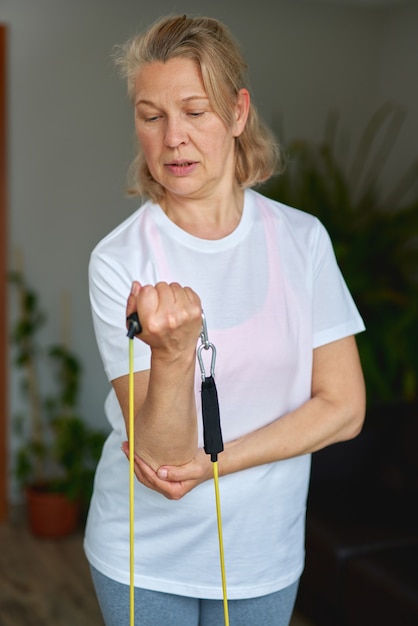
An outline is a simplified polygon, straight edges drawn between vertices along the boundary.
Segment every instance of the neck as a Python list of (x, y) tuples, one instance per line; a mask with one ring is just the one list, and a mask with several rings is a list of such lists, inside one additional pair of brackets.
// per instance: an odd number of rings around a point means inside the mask
[(178, 226), (190, 234), (199, 238), (213, 240), (220, 239), (232, 233), (238, 225), (242, 216), (244, 197), (242, 189), (238, 189), (226, 198), (224, 197), (197, 200), (186, 198), (175, 198), (167, 195), (161, 203), (161, 206), (168, 217)]

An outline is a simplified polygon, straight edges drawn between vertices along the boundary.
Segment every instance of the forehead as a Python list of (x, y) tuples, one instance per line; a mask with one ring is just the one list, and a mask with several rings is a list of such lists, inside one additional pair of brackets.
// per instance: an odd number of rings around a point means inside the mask
[(135, 101), (148, 100), (162, 97), (167, 98), (183, 99), (191, 96), (207, 97), (200, 69), (196, 63), (190, 59), (184, 58), (174, 58), (164, 62), (157, 61), (145, 64), (137, 71), (135, 82)]

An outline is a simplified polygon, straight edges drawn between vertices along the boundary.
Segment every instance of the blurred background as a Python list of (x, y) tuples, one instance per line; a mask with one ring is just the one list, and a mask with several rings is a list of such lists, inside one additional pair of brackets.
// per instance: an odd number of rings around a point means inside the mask
[[(90, 253), (98, 241), (139, 206), (139, 201), (125, 197), (126, 170), (134, 154), (133, 116), (126, 89), (111, 61), (113, 46), (123, 42), (163, 14), (174, 13), (209, 15), (223, 20), (239, 40), (248, 63), (253, 99), (266, 122), (273, 128), (288, 157), (287, 172), (264, 189), (273, 197), (318, 215), (329, 229), (341, 267), (369, 330), (359, 341), (367, 379), (369, 407), (417, 406), (417, 313), (418, 169), (418, 1), (412, 0), (213, 0), (209, 3), (198, 0), (70, 0), (0, 0), (1, 58), (0, 154), (0, 255), (4, 279), (1, 286), (0, 347), (0, 519), (7, 518), (8, 505), (22, 502), (22, 473), (18, 471), (23, 442), (30, 435), (25, 418), (32, 410), (30, 393), (31, 365), (35, 362), (40, 408), (53, 416), (55, 426), (73, 417), (75, 429), (83, 425), (88, 457), (92, 435), (97, 445), (108, 430), (102, 406), (109, 389), (96, 346), (89, 308), (87, 274)], [(65, 432), (66, 443), (75, 433)]]

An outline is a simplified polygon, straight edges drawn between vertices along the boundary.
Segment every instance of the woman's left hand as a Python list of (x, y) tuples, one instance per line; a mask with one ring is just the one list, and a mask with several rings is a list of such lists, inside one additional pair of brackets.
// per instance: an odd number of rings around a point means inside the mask
[[(210, 456), (205, 453), (203, 449), (199, 449), (195, 457), (189, 462), (181, 466), (162, 466), (155, 471), (147, 465), (136, 453), (134, 457), (134, 469), (136, 478), (145, 486), (156, 491), (169, 499), (176, 500), (180, 499), (199, 484), (213, 477), (213, 470)], [(128, 442), (124, 442), (121, 449), (129, 460), (129, 446)]]

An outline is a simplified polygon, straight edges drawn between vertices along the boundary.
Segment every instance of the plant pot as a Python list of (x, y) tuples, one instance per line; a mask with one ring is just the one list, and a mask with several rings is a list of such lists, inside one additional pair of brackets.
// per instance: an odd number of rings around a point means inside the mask
[(35, 536), (53, 538), (64, 537), (74, 532), (78, 526), (80, 514), (80, 502), (68, 500), (68, 497), (61, 493), (49, 492), (44, 488), (38, 487), (29, 487), (26, 492), (28, 522), (30, 530)]

